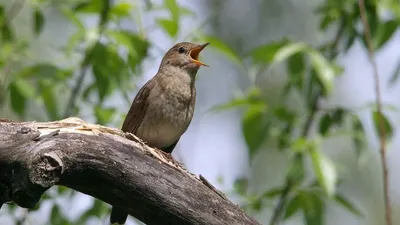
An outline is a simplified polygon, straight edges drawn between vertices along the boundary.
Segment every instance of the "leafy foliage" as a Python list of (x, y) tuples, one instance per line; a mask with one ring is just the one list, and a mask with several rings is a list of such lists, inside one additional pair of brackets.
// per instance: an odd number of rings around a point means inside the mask
[[(354, 141), (355, 151), (359, 157), (365, 146), (364, 129), (357, 115), (349, 109), (339, 108), (321, 109), (319, 101), (331, 95), (334, 79), (342, 73), (342, 69), (335, 63), (335, 59), (339, 52), (345, 53), (353, 44), (358, 39), (366, 46), (363, 33), (356, 25), (359, 15), (358, 1), (340, 1), (328, 0), (317, 11), (322, 16), (320, 28), (323, 32), (333, 25), (339, 25), (336, 37), (332, 41), (320, 46), (313, 47), (307, 44), (286, 39), (258, 46), (243, 57), (235, 55), (234, 51), (218, 43), (219, 49), (235, 62), (244, 63), (250, 58), (254, 65), (259, 65), (260, 73), (277, 64), (286, 64), (287, 80), (280, 100), (281, 104), (267, 106), (259, 89), (257, 89), (258, 102), (254, 107), (253, 88), (247, 94), (215, 109), (227, 109), (235, 107), (246, 107), (242, 123), (243, 132), (248, 148), (251, 161), (259, 151), (265, 149), (264, 143), (275, 143), (277, 148), (282, 151), (291, 151), (293, 155), (286, 177), (285, 187), (290, 187), (288, 195), (281, 191), (271, 197), (288, 202), (281, 208), (275, 209), (276, 213), (283, 214), (282, 219), (286, 220), (300, 211), (303, 215), (305, 225), (324, 224), (324, 215), (325, 205), (327, 200), (335, 201), (350, 212), (359, 216), (363, 214), (345, 197), (337, 192), (336, 186), (339, 179), (336, 164), (322, 151), (320, 143), (338, 133), (351, 120), (350, 136)], [(398, 28), (400, 23), (398, 11), (400, 4), (393, 1), (382, 2), (374, 1), (367, 1), (367, 7), (369, 22), (372, 26), (373, 44), (376, 49), (383, 48)], [(376, 131), (381, 136), (380, 129), (384, 130), (388, 141), (393, 134), (391, 124), (385, 116), (373, 111), (373, 119)], [(306, 110), (290, 111), (286, 101), (293, 94), (301, 97), (305, 106)], [(384, 21), (378, 14), (380, 6), (394, 13), (394, 18)], [(243, 207), (252, 209), (254, 199), (243, 187), (238, 193), (249, 198)], [(313, 169), (313, 174), (305, 173), (305, 159), (308, 155)], [(312, 189), (318, 192), (303, 191), (309, 186), (306, 177), (316, 177)], [(318, 123), (317, 128), (318, 134), (311, 138), (310, 131), (311, 123)], [(399, 74), (397, 70), (392, 77), (391, 83), (396, 80)], [(269, 195), (262, 195), (255, 198), (258, 202)], [(294, 132), (293, 127), (300, 127), (300, 132)], [(343, 50), (339, 43), (345, 43)], [(274, 190), (284, 190), (282, 187)], [(273, 191), (268, 189), (266, 193)]]

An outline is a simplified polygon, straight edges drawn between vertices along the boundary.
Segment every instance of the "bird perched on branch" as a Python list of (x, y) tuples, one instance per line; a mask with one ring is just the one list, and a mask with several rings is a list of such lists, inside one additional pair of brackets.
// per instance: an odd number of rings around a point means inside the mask
[[(134, 100), (122, 126), (122, 131), (132, 133), (141, 139), (149, 146), (160, 149), (169, 154), (173, 151), (181, 136), (187, 129), (192, 119), (195, 105), (196, 90), (194, 85), (197, 72), (201, 66), (208, 66), (198, 59), (200, 53), (209, 43), (200, 45), (187, 42), (183, 42), (175, 45), (166, 53), (162, 60), (157, 74), (140, 89)], [(112, 210), (110, 220), (112, 224), (125, 224), (128, 215), (123, 209), (114, 206)]]

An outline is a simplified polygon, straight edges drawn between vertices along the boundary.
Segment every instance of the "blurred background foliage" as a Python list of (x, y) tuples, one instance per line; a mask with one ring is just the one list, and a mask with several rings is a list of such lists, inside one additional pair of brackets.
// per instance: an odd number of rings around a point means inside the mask
[[(284, 181), (276, 187), (255, 191), (249, 188), (249, 183), (258, 178), (250, 175), (237, 178), (232, 189), (225, 192), (245, 210), (265, 224), (285, 223), (295, 215), (301, 215), (301, 219), (290, 224), (320, 225), (329, 223), (325, 217), (328, 203), (338, 204), (348, 213), (364, 219), (366, 214), (337, 188), (341, 183), (340, 167), (323, 151), (324, 141), (329, 138), (344, 137), (351, 141), (355, 157), (360, 160), (368, 149), (363, 124), (360, 120), (358, 111), (369, 108), (374, 125), (381, 117), (384, 122), (387, 137), (392, 138), (394, 131), (393, 125), (385, 114), (377, 112), (374, 102), (360, 108), (347, 108), (326, 103), (335, 87), (335, 80), (345, 71), (336, 59), (341, 55), (345, 55), (356, 41), (367, 46), (360, 20), (360, 11), (356, 0), (327, 0), (318, 2), (318, 7), (312, 10), (318, 18), (318, 32), (329, 35), (324, 41), (308, 42), (290, 37), (274, 38), (274, 40), (258, 41), (229, 40), (216, 30), (221, 26), (215, 18), (226, 4), (215, 1), (203, 1), (212, 10), (208, 18), (200, 17), (203, 22), (191, 28), (190, 32), (181, 32), (182, 20), (200, 20), (194, 11), (174, 0), (155, 1), (147, 0), (128, 1), (92, 0), (15, 0), (1, 2), (0, 11), (0, 115), (9, 119), (46, 121), (57, 120), (70, 116), (77, 116), (91, 122), (120, 128), (127, 109), (140, 85), (136, 85), (138, 80), (143, 74), (143, 63), (147, 60), (156, 67), (159, 63), (150, 52), (154, 48), (161, 54), (169, 48), (149, 39), (149, 30), (159, 30), (172, 43), (180, 41), (211, 42), (210, 49), (222, 56), (245, 77), (245, 85), (232, 92), (233, 98), (222, 104), (215, 104), (209, 111), (216, 113), (229, 110), (240, 110), (242, 137), (247, 147), (249, 165), (263, 155), (259, 154), (272, 148), (289, 159), (285, 169), (273, 173)], [(110, 211), (109, 205), (78, 194), (64, 186), (50, 189), (35, 209), (23, 210), (11, 204), (3, 207), (0, 213), (6, 224), (42, 224), (38, 221), (32, 221), (33, 214), (40, 213), (43, 224), (107, 224)], [(390, 41), (400, 25), (400, 2), (396, 0), (366, 0), (366, 9), (374, 49), (378, 51)], [(46, 46), (52, 49), (52, 53), (37, 48), (52, 38), (61, 38), (62, 46)], [(59, 209), (67, 205), (78, 208), (85, 197), (86, 205), (73, 216), (66, 216), (65, 210)], [(279, 70), (279, 79), (270, 86), (265, 86), (265, 79), (270, 79), (270, 71)], [(387, 82), (391, 85), (396, 84), (400, 71), (400, 59), (396, 70)], [(65, 27), (48, 26), (49, 20), (62, 20)], [(261, 5), (268, 4), (272, 9), (280, 3), (272, 1), (257, 1)], [(24, 29), (19, 28), (18, 17), (25, 17)], [(153, 14), (152, 22), (142, 21), (146, 14)], [(116, 101), (127, 106), (123, 108), (111, 103)], [(392, 105), (384, 105), (385, 109), (396, 110)], [(88, 18), (96, 22), (91, 24), (86, 22)], [(206, 29), (207, 24), (215, 29)], [(269, 216), (260, 217), (260, 212)], [(218, 181), (223, 182), (224, 177), (220, 177)]]

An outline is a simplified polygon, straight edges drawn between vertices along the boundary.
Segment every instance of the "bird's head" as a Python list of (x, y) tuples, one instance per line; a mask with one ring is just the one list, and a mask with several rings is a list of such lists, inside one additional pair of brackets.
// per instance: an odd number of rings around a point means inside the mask
[(184, 70), (191, 74), (196, 74), (197, 70), (202, 66), (209, 66), (199, 60), (199, 54), (209, 43), (202, 44), (202, 45), (186, 42), (182, 42), (176, 44), (166, 53), (161, 62), (160, 69), (172, 66), (172, 67), (176, 67)]

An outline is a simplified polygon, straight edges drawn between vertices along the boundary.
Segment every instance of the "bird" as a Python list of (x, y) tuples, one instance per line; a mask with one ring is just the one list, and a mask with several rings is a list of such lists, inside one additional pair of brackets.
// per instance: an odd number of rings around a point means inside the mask
[[(199, 60), (199, 53), (211, 43), (198, 44), (187, 42), (182, 42), (176, 44), (168, 50), (162, 59), (157, 73), (139, 90), (127, 114), (122, 126), (122, 131), (131, 133), (139, 138), (149, 146), (155, 148), (162, 150), (166, 154), (171, 154), (181, 137), (190, 125), (194, 112), (196, 97), (196, 90), (195, 86), (196, 74), (201, 66), (209, 67), (208, 65)], [(110, 220), (111, 224), (125, 224), (128, 214), (121, 208), (113, 206), (111, 213)]]

